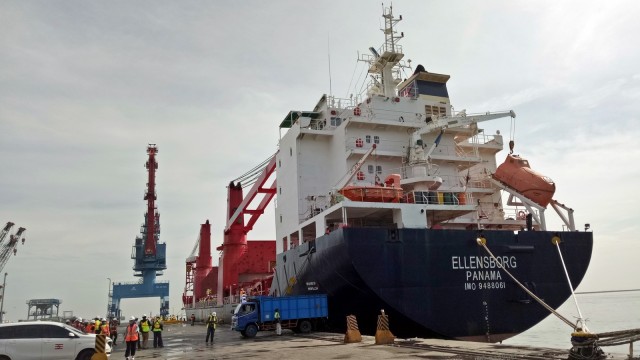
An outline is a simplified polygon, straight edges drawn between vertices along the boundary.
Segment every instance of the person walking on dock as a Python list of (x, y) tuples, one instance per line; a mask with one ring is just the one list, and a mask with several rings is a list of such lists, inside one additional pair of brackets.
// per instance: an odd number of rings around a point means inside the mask
[(217, 317), (216, 312), (212, 312), (209, 316), (206, 323), (207, 325), (207, 329), (206, 342), (207, 344), (209, 342), (209, 338), (211, 338), (211, 343), (213, 344), (214, 335), (218, 320)]
[(194, 326), (195, 325), (195, 321), (196, 319), (195, 314), (192, 314), (190, 318), (191, 322), (191, 326)]
[(146, 314), (143, 314), (142, 318), (140, 321), (139, 327), (141, 331), (142, 337), (142, 349), (147, 349), (148, 340), (149, 336), (149, 332), (151, 329), (151, 324), (149, 320), (147, 318)]
[(111, 319), (109, 322), (109, 330), (110, 336), (113, 342), (114, 347), (116, 344), (117, 346), (117, 330), (118, 322), (115, 318), (111, 318)]
[(274, 312), (274, 320), (276, 323), (276, 333), (278, 336), (281, 335), (282, 331), (281, 324), (281, 316), (278, 308), (276, 308)]
[(132, 315), (129, 324), (126, 329), (125, 336), (126, 347), (125, 356), (127, 360), (133, 360), (136, 352), (136, 347), (139, 339), (138, 332), (138, 326), (136, 322), (136, 318)]
[(163, 325), (159, 316), (157, 316), (153, 322), (152, 326), (153, 336), (154, 334), (153, 343), (153, 347), (156, 348), (160, 347), (161, 348), (163, 347), (162, 334), (163, 329)]

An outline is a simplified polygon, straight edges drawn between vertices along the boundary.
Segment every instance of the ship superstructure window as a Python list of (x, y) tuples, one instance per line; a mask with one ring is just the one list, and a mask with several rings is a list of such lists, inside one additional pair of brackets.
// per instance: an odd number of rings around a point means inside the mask
[(425, 106), (425, 111), (426, 115), (432, 115), (445, 116), (446, 114), (446, 107), (442, 106), (432, 105), (434, 106), (428, 105)]
[(375, 144), (379, 144), (380, 142), (380, 137), (376, 135), (373, 139)]
[(292, 156), (292, 148), (290, 148), (290, 156)]
[(377, 165), (376, 168), (376, 174), (380, 175), (381, 173), (382, 175), (382, 167), (381, 165)]
[(368, 172), (369, 174), (373, 174), (374, 172), (374, 166), (372, 165), (368, 165)]
[(365, 142), (367, 143), (371, 143), (371, 135), (366, 135), (365, 138)]
[(341, 122), (342, 119), (339, 117), (331, 117), (330, 121), (332, 126), (336, 126), (334, 127), (340, 126)]

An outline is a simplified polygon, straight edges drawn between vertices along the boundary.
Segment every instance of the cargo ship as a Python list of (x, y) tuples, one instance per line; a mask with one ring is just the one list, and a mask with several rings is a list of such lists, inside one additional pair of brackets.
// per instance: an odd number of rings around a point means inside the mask
[[(515, 121), (514, 110), (475, 113), (454, 110), (447, 88), (449, 75), (428, 71), (420, 64), (413, 69), (399, 43), (405, 35), (395, 30), (402, 17), (395, 18), (391, 8), (383, 9), (384, 44), (358, 56), (366, 64), (371, 82), (365, 93), (344, 99), (324, 94), (309, 111), (289, 111), (280, 123), (279, 149), (272, 161), (277, 180), (275, 185), (276, 263), (269, 291), (272, 296), (328, 293), (331, 326), (339, 331), (346, 327), (346, 315), (355, 315), (362, 333), (374, 334), (381, 309), (389, 316), (390, 329), (398, 337), (438, 337), (495, 343), (526, 331), (550, 314), (534, 297), (556, 309), (565, 302), (583, 279), (590, 261), (593, 244), (592, 232), (576, 228), (572, 209), (553, 199), (557, 185), (551, 179), (531, 169), (526, 158), (513, 154), (514, 142), (509, 140), (510, 152), (502, 165), (495, 160), (507, 140), (499, 133), (486, 134), (479, 124), (503, 118)], [(558, 216), (561, 229), (547, 229), (546, 209)]]

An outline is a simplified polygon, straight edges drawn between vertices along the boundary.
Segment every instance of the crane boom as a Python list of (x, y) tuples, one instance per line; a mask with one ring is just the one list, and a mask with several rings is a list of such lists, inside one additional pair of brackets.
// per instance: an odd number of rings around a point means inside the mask
[(517, 114), (512, 110), (507, 111), (490, 113), (489, 111), (483, 114), (476, 114), (468, 115), (464, 113), (454, 116), (448, 116), (438, 117), (426, 125), (414, 132), (414, 136), (429, 133), (436, 129), (456, 128), (466, 126), (472, 124), (505, 117), (510, 117), (515, 118)]
[(334, 188), (339, 190), (346, 186), (349, 182), (362, 166), (371, 153), (376, 149), (376, 144), (373, 144), (371, 148), (365, 153), (359, 161), (354, 164), (354, 165), (344, 177), (336, 184)]
[(0, 244), (1, 246), (4, 241), (5, 237), (6, 237), (10, 230), (14, 225), (14, 223), (12, 222), (7, 222), (7, 223), (3, 229), (0, 233)]
[[(509, 111), (479, 114), (468, 115), (462, 112), (455, 116), (448, 116), (436, 117), (424, 126), (417, 129), (412, 133), (410, 153), (410, 163), (414, 164), (419, 163), (426, 163), (430, 165), (429, 159), (439, 142), (446, 129), (453, 128), (458, 128), (471, 125), (480, 122), (496, 119), (509, 116), (515, 118), (515, 112), (512, 110)], [(440, 130), (440, 133), (428, 151), (425, 153), (421, 138), (423, 134), (431, 133), (436, 130)]]
[[(24, 239), (23, 234), (26, 229), (24, 227), (20, 227), (17, 232), (13, 235), (9, 235), (9, 240), (3, 243), (0, 247), (0, 273), (4, 268), (4, 267), (8, 261), (12, 253), (16, 254), (17, 250), (16, 249), (18, 243), (22, 236), (22, 243), (24, 243)], [(3, 231), (3, 235), (6, 236), (4, 229)], [(7, 229), (7, 227), (4, 228)]]

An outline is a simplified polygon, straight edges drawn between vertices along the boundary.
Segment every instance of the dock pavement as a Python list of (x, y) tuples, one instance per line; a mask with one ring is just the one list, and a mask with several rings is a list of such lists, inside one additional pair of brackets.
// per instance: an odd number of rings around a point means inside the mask
[[(153, 337), (151, 333), (147, 349), (137, 350), (135, 360), (154, 359), (158, 360), (205, 359), (254, 359), (269, 360), (302, 359), (306, 360), (321, 359), (426, 359), (453, 360), (479, 360), (510, 359), (541, 360), (568, 359), (568, 349), (556, 349), (480, 343), (433, 339), (397, 339), (393, 345), (376, 345), (374, 336), (362, 336), (362, 342), (347, 344), (343, 342), (345, 334), (318, 332), (302, 335), (284, 329), (282, 335), (278, 336), (272, 331), (259, 332), (254, 339), (243, 338), (238, 332), (230, 330), (229, 325), (219, 325), (215, 333), (215, 340), (213, 344), (205, 344), (206, 329), (204, 325), (175, 324), (165, 325), (163, 333), (164, 348), (153, 348)], [(125, 345), (121, 342), (125, 327), (121, 327), (117, 344), (109, 359), (124, 359)], [(608, 354), (608, 359), (616, 360), (629, 359), (626, 354)]]

